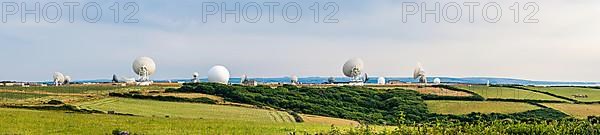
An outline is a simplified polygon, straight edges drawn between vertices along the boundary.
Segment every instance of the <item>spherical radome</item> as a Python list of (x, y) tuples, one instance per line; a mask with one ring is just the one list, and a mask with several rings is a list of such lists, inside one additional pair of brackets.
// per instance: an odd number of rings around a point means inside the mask
[(386, 83), (386, 81), (384, 77), (378, 77), (377, 84), (378, 84), (382, 85)]
[(59, 72), (55, 72), (53, 76), (53, 80), (54, 82), (58, 82), (61, 83), (65, 81), (65, 78), (63, 74)]
[(217, 65), (218, 66), (213, 66), (208, 72), (208, 81), (210, 82), (217, 83), (228, 84), (230, 76), (230, 74), (227, 68), (223, 66)]
[(433, 81), (434, 84), (440, 84), (441, 83), (441, 79), (439, 78), (435, 78)]
[[(364, 67), (364, 65), (363, 61), (359, 58), (355, 58), (348, 60), (343, 66), (343, 71), (344, 75), (348, 77), (352, 77), (359, 76), (361, 73)], [(358, 71), (355, 71), (355, 67), (356, 69)]]
[(195, 72), (191, 75), (194, 77), (198, 77), (199, 75), (199, 73), (197, 72)]
[(143, 69), (145, 68), (148, 73), (146, 74), (148, 75), (152, 75), (155, 73), (156, 69), (156, 65), (152, 58), (146, 57), (140, 57), (134, 60), (132, 67), (134, 72), (139, 75), (143, 75)]

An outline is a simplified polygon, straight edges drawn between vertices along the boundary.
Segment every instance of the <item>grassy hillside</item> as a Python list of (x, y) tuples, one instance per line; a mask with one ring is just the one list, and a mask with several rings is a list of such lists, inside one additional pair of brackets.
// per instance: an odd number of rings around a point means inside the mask
[(191, 118), (200, 119), (223, 120), (247, 121), (266, 122), (276, 122), (291, 123), (295, 122), (293, 117), (286, 112), (265, 110), (263, 109), (257, 109), (238, 107), (206, 104), (190, 103), (167, 102), (148, 100), (131, 99), (121, 98), (108, 98), (100, 100), (75, 104), (76, 105), (82, 108), (106, 111), (114, 111), (120, 113), (126, 113), (150, 117), (164, 117), (168, 116), (172, 118)]
[(0, 108), (0, 121), (4, 124), (0, 124), (0, 133), (5, 134), (110, 134), (113, 129), (120, 129), (139, 134), (204, 134), (208, 135), (221, 134), (239, 134), (262, 135), (277, 135), (286, 134), (295, 131), (301, 133), (305, 132), (312, 133), (330, 129), (329, 125), (302, 123), (270, 122), (266, 121), (239, 121), (216, 119), (204, 119), (149, 117), (127, 116), (96, 114), (88, 114), (68, 113), (56, 111), (44, 111)]
[(426, 102), (428, 107), (431, 112), (441, 114), (468, 114), (473, 112), (488, 113), (513, 113), (529, 111), (529, 110), (542, 109), (539, 107), (535, 106), (525, 103), (506, 102), (486, 101), (459, 101), (437, 100), (429, 100), (424, 102)]
[(300, 87), (288, 85), (280, 87), (274, 88), (264, 86), (254, 87), (240, 86), (234, 85), (234, 86), (212, 83), (185, 84), (179, 89), (171, 89), (166, 91), (171, 92), (177, 92), (200, 93), (215, 95), (222, 97), (227, 101), (234, 102), (291, 110), (300, 113), (324, 116), (354, 120), (372, 124), (388, 124), (398, 123), (398, 117), (404, 116), (406, 122), (418, 122), (426, 119), (428, 112), (425, 104), (421, 98), (421, 94), (411, 90), (398, 89), (388, 90), (378, 90), (362, 87), (340, 87), (318, 88)]
[[(358, 125), (355, 120), (372, 124), (395, 125), (401, 122), (426, 124), (440, 120), (449, 125), (459, 125), (468, 122), (476, 123), (510, 119), (516, 121), (538, 122), (566, 118), (564, 112), (577, 116), (600, 114), (595, 110), (584, 110), (595, 106), (571, 106), (571, 104), (552, 104), (546, 105), (562, 111), (562, 112), (551, 109), (545, 109), (519, 101), (509, 102), (483, 101), (465, 101), (465, 95), (447, 95), (439, 100), (422, 100), (433, 93), (421, 94), (416, 91), (403, 89), (377, 90), (361, 87), (338, 87), (316, 88), (286, 85), (275, 88), (264, 86), (253, 87), (234, 85), (225, 85), (210, 83), (187, 84), (178, 89), (168, 89), (164, 91), (143, 91), (147, 90), (161, 90), (165, 88), (161, 86), (138, 87), (134, 86), (123, 87), (106, 85), (90, 86), (32, 87), (28, 88), (18, 87), (14, 89), (2, 90), (11, 87), (0, 87), (0, 98), (10, 99), (11, 102), (0, 100), (0, 103), (17, 103), (25, 102), (36, 103), (27, 105), (40, 105), (51, 99), (56, 99), (82, 108), (131, 114), (138, 116), (127, 116), (100, 114), (84, 114), (60, 111), (46, 111), (0, 108), (0, 121), (7, 124), (0, 124), (0, 134), (107, 134), (116, 128), (142, 134), (287, 134), (294, 131), (299, 134), (331, 131), (332, 124), (346, 128)], [(507, 88), (478, 86), (463, 88), (471, 91), (460, 90), (484, 100), (478, 95), (473, 94), (469, 91), (490, 92), (490, 89), (503, 93), (494, 98), (519, 98), (541, 100), (556, 100), (557, 98), (530, 91)], [(149, 97), (170, 96), (182, 98), (199, 98), (206, 97), (220, 101), (220, 105), (180, 102), (172, 102), (108, 97), (108, 92), (125, 93), (136, 95), (144, 95)], [(286, 112), (256, 108), (280, 108), (298, 113), (304, 118), (305, 123), (296, 123), (294, 118)], [(444, 87), (439, 89), (426, 89), (422, 92), (443, 92), (448, 93)], [(413, 129), (415, 125), (407, 124), (408, 129)], [(516, 96), (510, 96), (511, 92), (517, 92)], [(527, 96), (522, 96), (519, 92), (524, 92)], [(374, 126), (378, 128), (387, 128), (384, 126)], [(495, 96), (487, 94), (488, 98)]]
[(472, 91), (486, 98), (508, 99), (521, 99), (542, 100), (565, 101), (562, 99), (558, 98), (548, 95), (540, 93), (524, 90), (512, 88), (504, 87), (491, 87), (480, 85), (474, 85), (470, 86), (457, 86), (460, 88)]
[[(571, 99), (579, 101), (587, 102), (600, 101), (600, 89), (589, 88), (573, 87), (527, 87), (525, 88), (532, 89), (547, 92), (554, 94)], [(572, 95), (586, 95), (589, 97), (585, 98), (575, 97)]]

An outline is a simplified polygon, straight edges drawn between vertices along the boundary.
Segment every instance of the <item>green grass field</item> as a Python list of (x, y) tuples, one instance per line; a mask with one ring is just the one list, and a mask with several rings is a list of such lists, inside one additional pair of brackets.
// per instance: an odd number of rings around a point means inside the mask
[[(573, 87), (525, 87), (527, 88), (536, 90), (543, 91), (555, 94), (561, 96), (579, 101), (589, 102), (592, 101), (600, 101), (600, 89), (587, 88)], [(585, 98), (577, 98), (572, 95), (586, 95), (589, 97)]]
[[(20, 109), (0, 108), (0, 134), (108, 134), (115, 129), (120, 129), (139, 134), (258, 134), (287, 134), (295, 131), (301, 134), (307, 133), (311, 134), (330, 130), (332, 124), (343, 129), (354, 127), (358, 124), (353, 121), (342, 119), (335, 119), (327, 117), (302, 115), (307, 120), (303, 123), (296, 123), (293, 117), (286, 112), (246, 107), (192, 103), (158, 101), (123, 98), (114, 98), (106, 97), (105, 93), (112, 91), (122, 92), (127, 91), (154, 90), (163, 90), (163, 86), (146, 86), (142, 87), (134, 86), (121, 87), (117, 86), (63, 86), (59, 87), (0, 87), (0, 90), (9, 90), (0, 93), (0, 103), (20, 104), (31, 103), (38, 103), (52, 99), (58, 99), (81, 108), (131, 114), (137, 116), (127, 116), (103, 114), (91, 114), (71, 113), (63, 111), (47, 111)], [(427, 108), (432, 112), (442, 114), (467, 114), (472, 112), (489, 113), (514, 113), (523, 112), (541, 108), (525, 103), (518, 102), (472, 101), (426, 100)], [(471, 87), (464, 86), (460, 87), (473, 91), (487, 98), (554, 100), (563, 100), (545, 94), (518, 89), (499, 87), (473, 86)], [(579, 118), (583, 118), (587, 116), (600, 114), (600, 105), (561, 104), (543, 104)], [(200, 96), (196, 93), (178, 93), (171, 96), (189, 97)], [(372, 126), (379, 129), (385, 128), (390, 129), (396, 127)], [(17, 93), (22, 91), (27, 93)], [(93, 98), (88, 96), (93, 94)]]
[(291, 123), (295, 122), (292, 116), (285, 112), (268, 110), (229, 106), (205, 104), (191, 103), (168, 102), (148, 100), (131, 99), (121, 98), (106, 98), (99, 100), (75, 104), (81, 108), (108, 111), (113, 111), (121, 113), (126, 113), (150, 117), (163, 117), (167, 116), (175, 118), (189, 118), (202, 119), (225, 120), (247, 121), (266, 122), (274, 122)]
[(0, 99), (21, 99), (36, 98), (45, 97), (49, 95), (43, 94), (38, 94), (22, 93), (15, 93), (1, 92), (0, 95)]
[(546, 103), (542, 105), (561, 111), (574, 117), (579, 118), (585, 119), (588, 116), (599, 116), (600, 114), (600, 104), (575, 104), (555, 103)]
[[(208, 135), (221, 134), (237, 134), (276, 135), (287, 134), (294, 131), (301, 133), (312, 133), (329, 130), (331, 126), (318, 124), (277, 122), (259, 121), (240, 121), (217, 119), (202, 119), (151, 117), (129, 116), (125, 116), (98, 114), (88, 114), (68, 113), (57, 111), (43, 111), (20, 109), (14, 109), (0, 108), (0, 133), (5, 134), (109, 134), (115, 129), (120, 129), (139, 134), (204, 134)], [(230, 117), (238, 117), (236, 116), (227, 116)]]
[(475, 85), (471, 86), (459, 86), (457, 87), (462, 88), (476, 93), (486, 98), (512, 99), (526, 99), (541, 100), (545, 100), (564, 101), (564, 99), (557, 98), (552, 96), (541, 93), (534, 92), (530, 91), (504, 87), (491, 87), (480, 85)]
[(512, 113), (523, 112), (531, 110), (540, 109), (540, 107), (535, 106), (525, 103), (507, 102), (485, 101), (459, 101), (437, 100), (429, 100), (425, 101), (430, 111), (435, 113), (442, 114), (467, 114), (472, 112), (489, 113), (495, 112), (496, 113)]

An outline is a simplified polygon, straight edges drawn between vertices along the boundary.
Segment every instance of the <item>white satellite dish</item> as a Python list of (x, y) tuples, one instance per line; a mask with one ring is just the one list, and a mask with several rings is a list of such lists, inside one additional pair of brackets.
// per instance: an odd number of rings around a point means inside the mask
[(192, 82), (194, 83), (198, 83), (199, 81), (198, 76), (199, 78), (199, 73), (198, 72), (194, 72), (192, 75)]
[(230, 74), (227, 68), (223, 66), (217, 65), (218, 66), (213, 66), (208, 72), (208, 81), (210, 82), (217, 83), (228, 84), (230, 76)]
[(415, 68), (413, 75), (414, 79), (418, 80), (421, 83), (427, 83), (427, 79), (425, 74), (425, 70), (422, 67), (420, 63), (419, 62), (417, 68)]
[(360, 76), (364, 67), (364, 64), (362, 60), (358, 58), (354, 58), (349, 60), (343, 65), (343, 74), (348, 77), (355, 77)]
[(294, 75), (290, 77), (290, 83), (293, 84), (299, 84), (299, 80), (297, 76), (295, 75)]
[(133, 70), (139, 77), (138, 81), (143, 82), (150, 82), (150, 78), (149, 77), (154, 74), (156, 70), (156, 65), (152, 58), (146, 57), (140, 57), (136, 59), (135, 60), (132, 66)]
[(61, 73), (59, 72), (55, 72), (53, 76), (53, 81), (56, 86), (62, 85), (63, 84), (65, 80), (65, 76)]
[(69, 84), (72, 80), (70, 76), (64, 76), (64, 84)]
[(441, 79), (439, 78), (435, 78), (433, 81), (433, 83), (437, 85), (441, 84)]
[(385, 85), (386, 83), (386, 79), (383, 77), (378, 77), (377, 82), (377, 84), (381, 85)]
[(240, 84), (244, 84), (244, 82), (246, 82), (248, 80), (247, 75), (246, 76), (245, 74), (241, 76), (240, 79)]
[(359, 58), (355, 58), (348, 60), (343, 66), (343, 72), (345, 76), (350, 77), (351, 77), (351, 82), (349, 83), (364, 83), (365, 80), (366, 82), (367, 76), (365, 73), (364, 78), (365, 79), (361, 79), (361, 75), (363, 71), (364, 67), (364, 65), (363, 61)]

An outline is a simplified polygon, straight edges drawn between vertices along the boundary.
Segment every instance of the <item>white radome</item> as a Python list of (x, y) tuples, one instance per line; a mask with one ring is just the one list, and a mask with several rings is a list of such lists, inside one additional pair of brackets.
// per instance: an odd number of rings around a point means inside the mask
[(65, 77), (62, 73), (58, 72), (55, 72), (53, 76), (53, 81), (56, 83), (63, 83), (65, 81)]
[(359, 58), (355, 58), (348, 60), (343, 66), (343, 72), (345, 76), (350, 77), (355, 77), (360, 75), (364, 67), (364, 65), (363, 61)]
[(210, 82), (217, 83), (228, 84), (230, 78), (230, 74), (227, 68), (223, 66), (219, 65), (215, 66), (213, 66), (208, 72), (208, 81)]
[[(156, 70), (156, 65), (152, 58), (146, 57), (140, 57), (134, 60), (132, 67), (134, 72), (137, 74), (141, 76), (147, 75), (149, 76), (154, 74)], [(143, 69), (146, 69), (147, 73), (145, 75)]]
[(386, 83), (386, 79), (383, 77), (378, 77), (377, 84), (382, 85), (384, 85)]
[(433, 81), (434, 84), (441, 84), (441, 79), (439, 78), (435, 78)]

